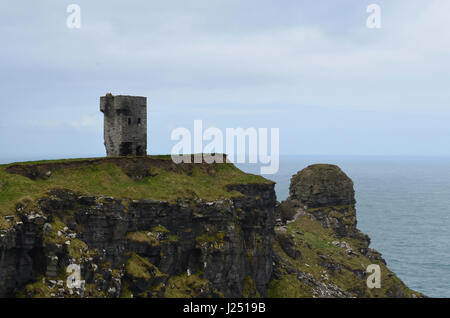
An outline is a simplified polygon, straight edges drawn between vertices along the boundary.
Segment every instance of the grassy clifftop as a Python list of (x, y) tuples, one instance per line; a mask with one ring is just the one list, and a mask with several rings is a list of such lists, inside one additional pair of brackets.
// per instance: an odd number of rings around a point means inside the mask
[(230, 163), (216, 164), (174, 164), (169, 156), (150, 156), (130, 158), (102, 158), (59, 160), (28, 162), (0, 165), (0, 228), (6, 227), (8, 223), (3, 216), (14, 215), (15, 205), (21, 200), (32, 200), (41, 197), (51, 189), (60, 188), (68, 189), (86, 195), (99, 195), (133, 199), (152, 199), (166, 201), (175, 201), (179, 198), (198, 198), (208, 201), (239, 196), (240, 192), (228, 190), (227, 186), (235, 184), (268, 183), (272, 182), (260, 176), (248, 174), (243, 172)]

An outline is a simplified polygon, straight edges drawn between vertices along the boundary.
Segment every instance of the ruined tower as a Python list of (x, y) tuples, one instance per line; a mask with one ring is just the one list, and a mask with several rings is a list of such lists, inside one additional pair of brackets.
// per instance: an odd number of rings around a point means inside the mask
[(129, 96), (121, 95), (114, 96), (109, 93), (104, 96), (100, 97), (100, 109), (104, 114), (104, 140), (107, 156), (145, 156), (147, 153), (147, 101), (146, 97)]

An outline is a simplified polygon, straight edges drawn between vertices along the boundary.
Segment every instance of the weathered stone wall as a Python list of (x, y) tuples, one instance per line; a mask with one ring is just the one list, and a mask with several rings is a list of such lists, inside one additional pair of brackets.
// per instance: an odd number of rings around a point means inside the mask
[(129, 96), (121, 95), (115, 96), (108, 94), (100, 98), (100, 109), (104, 114), (104, 140), (107, 156), (145, 155), (147, 152), (147, 102), (146, 97)]

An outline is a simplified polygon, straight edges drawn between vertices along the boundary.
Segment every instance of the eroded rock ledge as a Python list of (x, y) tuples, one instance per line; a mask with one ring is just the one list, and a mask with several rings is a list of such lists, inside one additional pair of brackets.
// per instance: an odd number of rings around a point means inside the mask
[[(110, 197), (81, 196), (68, 190), (54, 190), (36, 203), (28, 202), (17, 207), (21, 221), (0, 238), (0, 297), (13, 296), (18, 293), (23, 296), (59, 297), (78, 296), (105, 296), (112, 297), (127, 296), (156, 297), (187, 295), (195, 297), (218, 296), (232, 297), (243, 296), (244, 281), (254, 286), (254, 292), (265, 296), (272, 270), (272, 254), (275, 196), (273, 184), (247, 185), (232, 186), (245, 195), (239, 198), (211, 202), (182, 200), (174, 204), (151, 200), (127, 200)], [(81, 265), (81, 275), (85, 282), (84, 287), (70, 291), (66, 286), (66, 268), (71, 264)]]

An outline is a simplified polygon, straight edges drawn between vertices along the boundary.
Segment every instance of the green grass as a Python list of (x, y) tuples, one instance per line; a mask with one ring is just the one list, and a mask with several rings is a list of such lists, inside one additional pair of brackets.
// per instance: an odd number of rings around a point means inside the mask
[(167, 275), (161, 273), (157, 267), (149, 262), (146, 258), (142, 257), (135, 253), (131, 253), (130, 257), (127, 262), (125, 267), (126, 273), (130, 276), (134, 278), (138, 278), (149, 279), (156, 277), (167, 276)]
[(159, 232), (163, 233), (166, 232), (171, 232), (168, 229), (163, 226), (159, 225), (152, 227), (152, 232), (158, 233)]
[(166, 284), (166, 287), (164, 297), (169, 298), (195, 298), (200, 296), (207, 290), (211, 290), (215, 295), (219, 297), (223, 297), (223, 294), (219, 292), (213, 288), (211, 282), (206, 279), (201, 277), (202, 276), (200, 272), (198, 272), (191, 275), (187, 275), (187, 273), (183, 273), (171, 277)]
[(132, 232), (128, 233), (126, 237), (128, 240), (140, 243), (145, 243), (151, 246), (155, 246), (159, 245), (159, 241), (153, 236), (148, 236), (149, 231), (142, 231), (138, 232)]
[[(233, 165), (228, 163), (218, 164), (213, 164), (214, 174), (212, 175), (198, 165), (193, 165), (192, 173), (184, 173), (156, 167), (151, 169), (152, 176), (136, 181), (130, 178), (122, 169), (112, 162), (105, 161), (86, 166), (71, 167), (70, 165), (54, 170), (49, 178), (32, 180), (19, 174), (12, 174), (4, 171), (9, 165), (0, 165), (0, 220), (0, 227), (7, 227), (7, 223), (2, 220), (5, 215), (15, 215), (15, 204), (25, 196), (33, 200), (44, 196), (50, 189), (61, 188), (68, 189), (83, 195), (97, 195), (112, 196), (117, 198), (136, 199), (151, 199), (174, 202), (179, 198), (198, 198), (208, 201), (235, 197), (241, 195), (238, 191), (227, 191), (227, 185), (235, 184), (272, 183), (263, 177), (244, 173)], [(57, 160), (20, 163), (21, 165), (43, 163), (73, 162), (82, 159), (68, 159), (66, 160)], [(157, 156), (158, 159), (169, 160), (171, 156)], [(93, 158), (81, 160), (96, 160)], [(128, 158), (133, 161), (136, 158)]]
[[(156, 238), (156, 233), (161, 232), (169, 232), (167, 229), (161, 226), (157, 226), (153, 227), (152, 231), (148, 231), (130, 232), (125, 236), (128, 240), (140, 243), (144, 243), (149, 245), (152, 246), (156, 246), (160, 245), (161, 242)], [(174, 242), (178, 242), (179, 238), (176, 234), (168, 234), (167, 236), (167, 240), (165, 241)], [(153, 235), (149, 235), (149, 233), (151, 234)]]
[(271, 281), (269, 285), (267, 297), (271, 298), (310, 298), (313, 296), (310, 288), (298, 280), (296, 276), (284, 273), (280, 279)]
[(0, 164), (0, 168), (12, 165), (32, 165), (37, 164), (58, 163), (65, 163), (81, 161), (94, 161), (100, 159), (104, 159), (100, 157), (97, 158), (95, 157), (93, 158), (78, 158), (64, 159), (60, 159), (42, 160), (32, 161), (14, 162), (6, 164)]
[[(32, 161), (14, 162), (6, 164), (0, 164), (0, 168), (12, 165), (30, 165), (41, 164), (62, 163), (66, 163), (82, 161), (93, 161), (102, 160), (106, 158), (104, 157), (94, 157), (90, 158), (80, 158), (60, 159), (56, 159), (42, 160)], [(149, 156), (146, 156), (149, 158), (156, 159), (171, 160), (171, 155), (153, 155)], [(120, 158), (122, 159), (126, 157), (107, 157), (112, 159), (116, 158)], [(133, 160), (133, 157), (128, 157), (132, 160)]]
[(214, 235), (210, 235), (206, 233), (204, 233), (198, 236), (195, 240), (200, 243), (206, 242), (213, 243), (217, 242), (218, 243), (222, 243), (224, 239), (224, 234), (223, 232), (219, 232)]
[(242, 288), (242, 296), (245, 298), (259, 298), (261, 297), (258, 291), (257, 290), (256, 285), (252, 278), (251, 277), (247, 275), (244, 279), (243, 281)]
[(55, 217), (52, 223), (50, 223), (51, 227), (51, 229), (48, 233), (44, 233), (43, 238), (45, 243), (58, 244), (64, 244), (68, 239), (63, 235), (58, 236), (58, 231), (62, 231), (66, 226), (59, 218)]
[(16, 294), (20, 298), (24, 298), (29, 296), (29, 295), (34, 298), (50, 298), (53, 291), (49, 288), (47, 284), (42, 281), (43, 276), (39, 276), (34, 282), (27, 285), (21, 290)]
[(69, 256), (74, 259), (78, 260), (83, 256), (87, 255), (88, 247), (86, 243), (78, 239), (72, 239), (71, 241), (70, 239), (69, 252)]
[[(360, 242), (351, 238), (336, 239), (333, 235), (333, 231), (322, 227), (320, 223), (305, 216), (295, 222), (288, 224), (288, 234), (293, 237), (297, 249), (301, 251), (302, 259), (293, 259), (286, 255), (278, 243), (274, 244), (274, 250), (285, 259), (287, 259), (291, 267), (298, 271), (310, 273), (317, 280), (327, 284), (332, 283), (349, 292), (358, 291), (362, 297), (384, 297), (396, 290), (400, 290), (408, 297), (414, 293), (419, 295), (404, 285), (399, 278), (382, 263), (378, 261), (372, 261), (358, 252)], [(296, 279), (295, 275), (291, 275), (282, 269), (282, 277), (269, 283), (268, 297), (313, 297), (313, 290)], [(370, 263), (381, 265), (381, 289), (368, 289), (366, 285), (366, 276), (362, 279), (354, 273), (364, 271)], [(333, 245), (332, 241), (346, 241), (357, 255), (348, 255), (344, 248)], [(341, 265), (341, 273), (337, 270), (333, 272), (322, 265), (324, 261), (323, 256), (326, 262)], [(328, 280), (324, 279), (324, 273), (328, 275)]]

